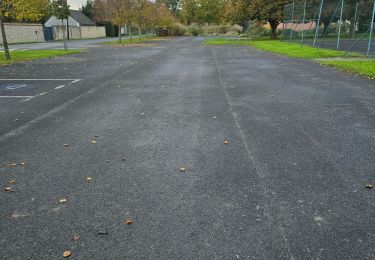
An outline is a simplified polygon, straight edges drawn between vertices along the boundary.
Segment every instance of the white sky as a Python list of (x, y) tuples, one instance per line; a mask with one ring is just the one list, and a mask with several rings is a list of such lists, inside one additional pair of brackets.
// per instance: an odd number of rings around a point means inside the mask
[(83, 0), (68, 0), (68, 4), (69, 4), (71, 9), (76, 10), (78, 10), (82, 5), (83, 4), (87, 1)]

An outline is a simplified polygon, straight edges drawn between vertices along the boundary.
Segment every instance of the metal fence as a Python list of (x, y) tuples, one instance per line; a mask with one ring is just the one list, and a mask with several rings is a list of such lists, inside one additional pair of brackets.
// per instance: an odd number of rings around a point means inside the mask
[(343, 51), (343, 57), (351, 52), (362, 53), (368, 57), (375, 56), (375, 36), (374, 29), (375, 7), (375, 0), (295, 0), (284, 7), (284, 12), (281, 36), (282, 41), (294, 42), (303, 45), (310, 45), (317, 48), (326, 48), (339, 50)]

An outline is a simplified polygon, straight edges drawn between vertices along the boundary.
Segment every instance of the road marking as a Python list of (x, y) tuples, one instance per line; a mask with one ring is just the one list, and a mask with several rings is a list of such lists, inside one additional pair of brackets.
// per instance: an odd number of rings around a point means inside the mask
[(35, 96), (42, 96), (48, 93), (46, 92), (42, 92), (44, 93), (41, 93)]
[(66, 85), (62, 85), (60, 86), (53, 88), (56, 90), (64, 88)]
[(0, 98), (24, 98), (29, 99), (35, 97), (33, 96), (0, 96)]
[(0, 81), (72, 81), (72, 84), (74, 80), (74, 83), (83, 80), (81, 79), (1, 79), (0, 77)]
[(77, 83), (77, 82), (81, 81), (81, 79), (77, 79), (73, 81), (72, 80), (71, 84)]

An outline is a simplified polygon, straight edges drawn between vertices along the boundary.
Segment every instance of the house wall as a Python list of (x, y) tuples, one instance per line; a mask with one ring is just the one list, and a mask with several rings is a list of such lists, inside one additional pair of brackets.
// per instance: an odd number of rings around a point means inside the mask
[[(44, 42), (43, 26), (40, 24), (30, 24), (6, 23), (5, 25), (5, 29), (8, 42), (9, 43), (17, 43), (38, 42)], [(2, 38), (0, 33), (0, 42), (2, 42)]]
[(106, 31), (104, 26), (82, 26), (80, 27), (81, 31), (81, 37), (84, 39), (91, 38), (95, 38), (106, 37)]
[[(65, 27), (61, 26), (54, 26), (52, 27), (53, 33), (53, 39), (56, 40), (63, 40), (64, 38), (64, 33)], [(69, 35), (70, 39), (81, 39), (80, 27), (74, 27), (70, 26), (69, 29)]]

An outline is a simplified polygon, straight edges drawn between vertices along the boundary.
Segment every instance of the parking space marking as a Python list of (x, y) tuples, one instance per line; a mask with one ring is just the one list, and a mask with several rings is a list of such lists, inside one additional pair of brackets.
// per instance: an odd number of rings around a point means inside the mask
[(62, 85), (54, 88), (56, 90), (61, 89), (65, 87), (66, 87), (66, 85)]
[(44, 93), (41, 93), (35, 96), (42, 96), (48, 93), (46, 92), (42, 92)]
[(33, 96), (0, 96), (0, 98), (22, 98), (29, 99), (35, 97)]

